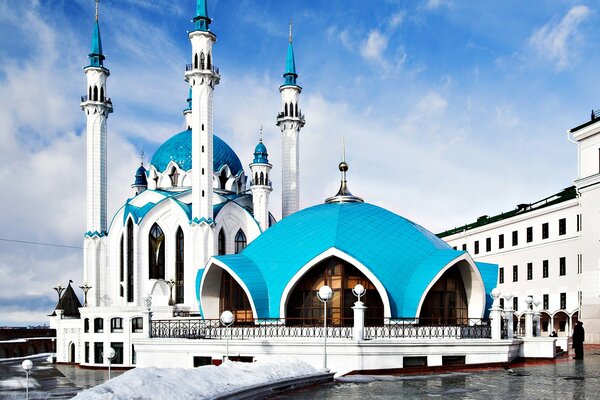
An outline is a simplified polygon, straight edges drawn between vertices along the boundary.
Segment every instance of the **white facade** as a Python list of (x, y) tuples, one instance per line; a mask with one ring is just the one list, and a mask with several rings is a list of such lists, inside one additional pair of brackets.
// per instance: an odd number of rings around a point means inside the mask
[[(578, 320), (583, 321), (586, 332), (586, 343), (600, 343), (600, 189), (600, 122), (596, 118), (570, 131), (573, 140), (578, 146), (578, 176), (573, 187), (536, 203), (518, 206), (514, 211), (494, 217), (482, 217), (474, 224), (442, 233), (441, 237), (458, 250), (467, 250), (476, 261), (493, 262), (499, 265), (498, 287), (503, 295), (511, 293), (517, 299), (516, 317), (520, 317), (525, 309), (525, 297), (530, 296), (540, 301), (542, 312), (542, 336), (556, 331), (559, 336), (570, 336), (574, 322)], [(516, 231), (517, 238), (515, 244), (512, 239)]]

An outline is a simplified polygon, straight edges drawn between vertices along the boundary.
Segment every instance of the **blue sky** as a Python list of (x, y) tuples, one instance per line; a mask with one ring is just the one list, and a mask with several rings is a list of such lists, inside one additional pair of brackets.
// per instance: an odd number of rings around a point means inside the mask
[[(302, 93), (301, 104), (307, 123), (301, 134), (301, 206), (317, 204), (337, 191), (341, 140), (346, 139), (350, 191), (366, 200), (389, 209), (437, 232), (474, 220), (479, 216), (513, 209), (516, 204), (538, 200), (571, 185), (577, 174), (575, 146), (567, 141), (566, 130), (588, 120), (591, 108), (600, 108), (597, 79), (600, 2), (546, 1), (479, 2), (451, 0), (394, 1), (314, 0), (309, 1), (209, 0), (209, 11), (218, 40), (214, 52), (214, 63), (221, 68), (222, 81), (215, 91), (215, 132), (232, 146), (247, 166), (261, 126), (274, 168), (273, 214), (280, 215), (280, 133), (274, 123), (280, 104), (278, 89), (285, 64), (289, 18), (294, 19), (294, 48)], [(90, 46), (94, 0), (0, 0), (0, 179), (4, 187), (0, 214), (1, 238), (81, 246), (85, 222), (85, 120), (78, 103), (86, 88), (82, 68)], [(195, 8), (195, 0), (100, 0), (100, 22), (107, 67), (111, 70), (107, 91), (116, 109), (109, 119), (109, 215), (113, 214), (128, 195), (142, 147), (148, 158), (163, 141), (182, 129), (187, 87), (182, 74), (191, 52), (187, 34)], [(80, 249), (34, 246), (0, 241), (0, 326), (45, 322), (55, 303), (54, 283), (72, 280), (81, 285), (82, 265)]]

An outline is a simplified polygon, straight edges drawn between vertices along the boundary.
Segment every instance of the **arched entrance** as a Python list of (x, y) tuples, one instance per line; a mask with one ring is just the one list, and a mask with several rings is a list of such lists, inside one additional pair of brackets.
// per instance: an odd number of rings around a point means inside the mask
[(323, 304), (316, 295), (321, 286), (328, 285), (333, 289), (333, 298), (327, 305), (327, 315), (328, 325), (339, 326), (353, 326), (353, 312), (352, 307), (357, 300), (351, 291), (359, 282), (367, 289), (366, 294), (361, 299), (367, 308), (365, 318), (365, 324), (370, 326), (383, 324), (384, 307), (381, 297), (369, 279), (353, 265), (337, 257), (330, 257), (314, 265), (296, 284), (290, 294), (286, 306), (286, 323), (290, 325), (314, 325), (323, 323)]
[(223, 270), (221, 276), (220, 294), (219, 303), (219, 315), (226, 310), (231, 311), (234, 315), (236, 324), (248, 322), (253, 322), (253, 315), (251, 306), (248, 298), (244, 290), (239, 284), (227, 271)]
[(69, 362), (71, 363), (75, 363), (75, 345), (72, 341), (69, 346)]
[(451, 324), (468, 324), (468, 305), (466, 292), (460, 270), (458, 265), (454, 265), (446, 271), (428, 292), (422, 306), (419, 318), (419, 324), (425, 324), (444, 325)]

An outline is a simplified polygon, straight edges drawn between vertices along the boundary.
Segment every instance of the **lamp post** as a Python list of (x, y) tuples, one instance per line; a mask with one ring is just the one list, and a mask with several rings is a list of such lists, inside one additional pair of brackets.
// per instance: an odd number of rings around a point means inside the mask
[(33, 366), (33, 364), (31, 360), (28, 359), (23, 361), (21, 365), (22, 369), (26, 372), (26, 399), (29, 399), (28, 388), (29, 390), (29, 373)]
[(87, 297), (88, 292), (92, 287), (87, 284), (89, 283), (85, 282), (82, 286), (78, 287), (83, 290), (84, 294), (84, 307), (86, 307), (88, 306)]
[(115, 350), (111, 347), (109, 347), (108, 351), (105, 353), (103, 353), (103, 357), (107, 360), (108, 360), (109, 365), (108, 372), (108, 380), (112, 379), (111, 378), (111, 364), (116, 354)]
[(366, 290), (362, 284), (358, 284), (352, 289), (352, 293), (358, 298), (358, 302), (362, 301), (359, 299), (366, 294)]
[(324, 335), (323, 333), (324, 338), (323, 359), (323, 369), (327, 371), (327, 321), (326, 323), (327, 317), (327, 303), (331, 300), (333, 296), (333, 292), (330, 286), (324, 285), (318, 290), (317, 295), (318, 299), (324, 304), (324, 315), (323, 319), (324, 323)]
[(228, 331), (226, 334), (226, 361), (229, 361), (229, 344), (228, 346), (229, 336), (227, 333), (232, 334), (231, 333), (231, 326), (233, 323), (235, 318), (234, 317), (233, 313), (230, 311), (223, 311), (223, 312), (220, 317), (220, 322), (228, 328)]
[(57, 292), (58, 296), (58, 301), (60, 302), (61, 295), (65, 288), (64, 288), (58, 283), (53, 289)]
[(354, 340), (364, 340), (365, 313), (366, 308), (360, 298), (365, 295), (366, 291), (365, 287), (361, 284), (357, 284), (352, 290), (352, 293), (357, 297), (357, 301), (352, 308), (354, 313), (353, 336)]
[(170, 292), (168, 304), (169, 306), (173, 306), (175, 303), (172, 296), (173, 292), (173, 287), (174, 287), (176, 283), (174, 279), (172, 278), (166, 281), (165, 281), (169, 287)]

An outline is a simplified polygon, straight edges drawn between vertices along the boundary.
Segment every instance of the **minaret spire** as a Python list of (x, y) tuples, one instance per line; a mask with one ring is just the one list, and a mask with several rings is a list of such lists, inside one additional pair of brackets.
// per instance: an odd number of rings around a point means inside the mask
[(364, 200), (356, 196), (352, 195), (348, 188), (347, 183), (346, 172), (348, 171), (349, 167), (345, 159), (345, 140), (342, 136), (342, 161), (339, 165), (339, 169), (341, 173), (341, 178), (340, 187), (337, 194), (334, 196), (330, 197), (325, 200), (325, 203), (339, 203), (360, 202), (364, 202)]
[(292, 33), (293, 27), (293, 22), (292, 18), (290, 18), (289, 29), (289, 43), (292, 43), (293, 41), (293, 37)]
[(99, 0), (96, 0), (95, 17), (95, 21), (98, 22), (99, 20)]
[(209, 26), (212, 21), (208, 16), (207, 0), (197, 0), (196, 11), (196, 15), (193, 20), (195, 24), (195, 29), (202, 31), (209, 31)]
[(263, 232), (268, 229), (270, 224), (269, 207), (269, 198), (272, 188), (269, 176), (272, 166), (269, 162), (267, 149), (263, 142), (263, 127), (261, 124), (259, 132), (259, 142), (255, 148), (253, 161), (250, 165), (251, 175), (251, 184), (250, 189), (252, 194), (253, 208), (253, 214), (260, 227)]

